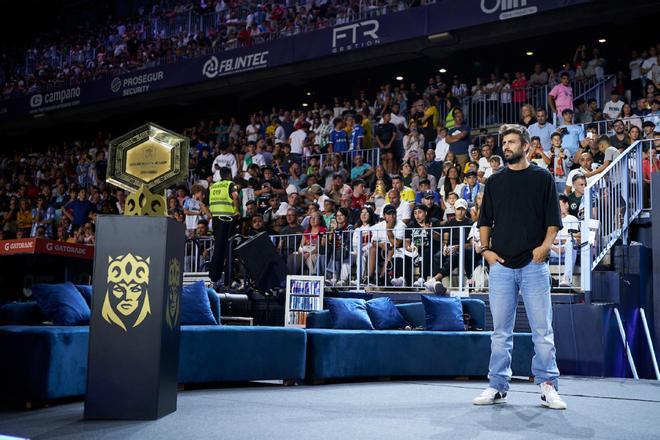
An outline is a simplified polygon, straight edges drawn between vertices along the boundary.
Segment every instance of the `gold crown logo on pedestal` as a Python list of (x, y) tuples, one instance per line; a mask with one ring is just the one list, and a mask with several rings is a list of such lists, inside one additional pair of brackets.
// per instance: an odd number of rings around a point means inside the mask
[(165, 197), (157, 194), (153, 194), (146, 185), (142, 185), (138, 191), (133, 193), (129, 194), (126, 200), (125, 205), (124, 215), (164, 216), (166, 215), (167, 211), (166, 201)]

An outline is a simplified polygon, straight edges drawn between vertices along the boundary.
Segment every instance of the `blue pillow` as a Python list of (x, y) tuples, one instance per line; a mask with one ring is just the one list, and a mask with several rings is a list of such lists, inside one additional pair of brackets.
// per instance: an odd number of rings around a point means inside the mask
[(366, 309), (366, 302), (364, 299), (344, 298), (327, 298), (326, 302), (331, 315), (334, 329), (345, 329), (372, 330), (374, 329)]
[(181, 325), (218, 325), (211, 311), (210, 304), (206, 288), (202, 280), (183, 287), (182, 292), (180, 305), (181, 309)]
[(76, 288), (80, 293), (83, 297), (88, 306), (91, 308), (92, 295), (93, 289), (91, 285), (75, 285)]
[(32, 295), (36, 302), (48, 321), (52, 321), (54, 325), (70, 326), (81, 325), (88, 325), (91, 313), (90, 309), (83, 297), (72, 283), (67, 282), (60, 284), (34, 284), (32, 287)]
[(421, 295), (423, 305), (425, 310), (426, 322), (426, 330), (439, 331), (454, 331), (465, 330), (461, 300), (457, 297), (451, 297), (432, 295)]
[(405, 327), (409, 324), (402, 315), (389, 297), (379, 297), (366, 302), (367, 311), (371, 321), (375, 329), (382, 330), (398, 329)]

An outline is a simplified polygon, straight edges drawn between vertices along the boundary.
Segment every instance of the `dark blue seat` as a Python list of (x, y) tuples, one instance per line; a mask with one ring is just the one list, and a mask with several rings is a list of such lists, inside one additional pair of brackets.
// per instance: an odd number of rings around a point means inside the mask
[[(490, 340), (491, 332), (477, 331), (442, 332), (434, 331), (394, 330), (333, 330), (329, 311), (325, 310), (310, 314), (307, 323), (307, 336), (308, 356), (306, 379), (311, 380), (388, 376), (487, 376), (490, 353)], [(514, 375), (529, 376), (531, 372), (531, 359), (533, 355), (533, 345), (530, 332), (514, 334), (514, 345), (512, 368)], [(424, 307), (421, 302), (396, 305), (400, 312), (413, 327), (425, 327)], [(474, 328), (485, 328), (485, 303), (476, 299), (462, 299), (463, 311), (471, 316)]]
[[(0, 310), (0, 394), (0, 400), (17, 402), (44, 401), (66, 397), (84, 395), (86, 387), (87, 361), (89, 328), (85, 326), (63, 326), (41, 325), (44, 318), (35, 302), (6, 304)], [(205, 326), (181, 326), (179, 383), (194, 383), (276, 379), (303, 380), (305, 369), (306, 335), (304, 330), (295, 328), (209, 325)], [(218, 295), (212, 289), (208, 289), (209, 298), (214, 316), (219, 322), (220, 310)]]

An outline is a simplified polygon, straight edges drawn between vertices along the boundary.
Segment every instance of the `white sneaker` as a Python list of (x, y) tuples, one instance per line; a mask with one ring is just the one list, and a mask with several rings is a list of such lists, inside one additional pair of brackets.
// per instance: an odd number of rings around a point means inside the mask
[(570, 287), (572, 283), (570, 282), (573, 281), (566, 276), (561, 276), (559, 283), (559, 287)]
[(507, 399), (507, 393), (502, 393), (495, 389), (490, 387), (488, 387), (478, 396), (473, 399), (473, 405), (490, 405), (502, 403), (506, 403)]
[(545, 382), (540, 384), (541, 396), (541, 401), (542, 405), (552, 409), (556, 409), (563, 410), (567, 408), (566, 403), (562, 400), (557, 391), (552, 383)]
[(413, 283), (413, 287), (423, 287), (424, 285), (424, 279), (421, 277), (420, 277)]
[(438, 281), (433, 278), (428, 278), (430, 279), (425, 282), (424, 281), (424, 286), (428, 292), (435, 293), (435, 286)]
[(405, 282), (405, 279), (402, 277), (396, 277), (398, 278), (393, 278), (391, 281), (392, 286), (399, 287), (403, 286)]

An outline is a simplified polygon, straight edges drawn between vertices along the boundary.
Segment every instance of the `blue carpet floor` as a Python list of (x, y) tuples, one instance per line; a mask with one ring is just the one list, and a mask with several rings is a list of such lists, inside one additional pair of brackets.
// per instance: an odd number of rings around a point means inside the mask
[(508, 404), (489, 407), (474, 407), (470, 401), (487, 384), (483, 381), (445, 381), (421, 380), (355, 383), (286, 387), (272, 384), (184, 391), (179, 393), (177, 412), (156, 421), (147, 422), (99, 421), (86, 421), (82, 419), (83, 402), (56, 405), (45, 409), (16, 412), (0, 411), (0, 434), (37, 439), (260, 439), (268, 440), (363, 439), (463, 439), (515, 439), (634, 439), (660, 439), (660, 382), (581, 378), (562, 378), (560, 390), (569, 407), (567, 411), (555, 411), (541, 407), (538, 388), (529, 382), (513, 381)]

